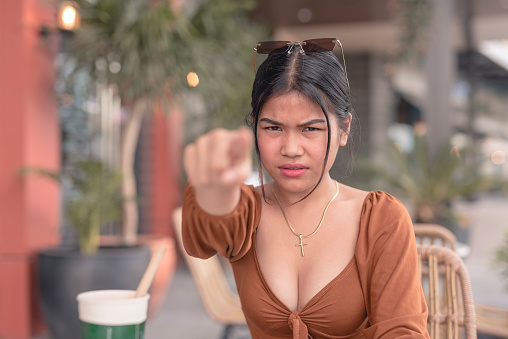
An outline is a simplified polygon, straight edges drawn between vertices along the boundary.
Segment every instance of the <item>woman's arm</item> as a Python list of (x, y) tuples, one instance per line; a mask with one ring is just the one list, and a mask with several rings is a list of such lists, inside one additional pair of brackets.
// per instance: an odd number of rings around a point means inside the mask
[(364, 207), (358, 249), (356, 254), (370, 326), (364, 332), (366, 338), (429, 338), (426, 327), (427, 323), (427, 308), (418, 273), (416, 246), (412, 222), (406, 209), (397, 199), (383, 192), (372, 192), (369, 203)]
[(232, 212), (224, 215), (212, 215), (207, 213), (200, 207), (195, 198), (195, 190), (188, 184), (184, 191), (182, 206), (182, 234), (184, 247), (188, 254), (192, 256), (204, 259), (208, 258), (217, 253), (231, 261), (239, 260), (251, 248), (252, 242), (252, 235), (259, 223), (261, 210), (261, 199), (252, 186), (241, 185), (240, 190), (240, 197), (238, 203)]
[(185, 249), (190, 255), (201, 258), (208, 258), (217, 253), (233, 261), (242, 257), (250, 249), (252, 238), (252, 233), (259, 222), (261, 201), (258, 194), (250, 187), (245, 186), (243, 182), (249, 176), (252, 169), (251, 151), (252, 147), (252, 134), (248, 129), (242, 128), (235, 131), (220, 129), (215, 130), (201, 137), (194, 143), (186, 147), (184, 154), (184, 163), (189, 181), (184, 192), (182, 206), (182, 234)]

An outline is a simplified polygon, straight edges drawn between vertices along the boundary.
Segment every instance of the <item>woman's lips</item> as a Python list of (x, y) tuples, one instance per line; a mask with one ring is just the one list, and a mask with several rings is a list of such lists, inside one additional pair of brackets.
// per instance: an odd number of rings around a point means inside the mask
[(305, 174), (308, 169), (304, 166), (300, 164), (286, 164), (279, 167), (282, 174), (283, 175), (287, 177), (298, 177), (304, 174)]

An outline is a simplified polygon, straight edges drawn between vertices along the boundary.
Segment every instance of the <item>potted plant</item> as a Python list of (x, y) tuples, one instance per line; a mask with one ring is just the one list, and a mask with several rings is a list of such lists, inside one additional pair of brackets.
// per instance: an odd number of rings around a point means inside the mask
[[(247, 17), (246, 10), (253, 8), (255, 0), (225, 0), (201, 1), (193, 3), (164, 0), (76, 0), (81, 16), (81, 25), (76, 29), (65, 45), (64, 60), (61, 69), (65, 70), (66, 88), (70, 88), (77, 83), (83, 83), (83, 74), (87, 80), (87, 94), (94, 95), (98, 88), (112, 88), (120, 99), (123, 115), (119, 151), (122, 176), (121, 191), (125, 198), (122, 202), (121, 237), (102, 239), (110, 244), (147, 244), (154, 250), (160, 243), (168, 248), (152, 285), (149, 313), (153, 312), (162, 301), (176, 264), (175, 241), (169, 236), (137, 234), (139, 216), (136, 178), (134, 168), (136, 150), (143, 120), (156, 109), (168, 114), (188, 102), (202, 102), (206, 112), (204, 126), (212, 127), (220, 121), (229, 123), (233, 126), (244, 118), (242, 113), (249, 104), (251, 83), (253, 78), (251, 52), (254, 42), (266, 35), (266, 30)], [(186, 76), (193, 71), (199, 76), (199, 87), (189, 87)], [(178, 136), (170, 135), (174, 142), (179, 143)], [(167, 177), (175, 182), (179, 182), (178, 178)], [(178, 162), (171, 166), (180, 167)], [(181, 125), (174, 130), (185, 128)], [(197, 116), (191, 120), (196, 123)]]
[[(195, 5), (182, 8), (171, 5), (176, 2), (165, 0), (77, 0), (81, 15), (81, 26), (74, 31), (67, 47), (65, 69), (73, 69), (66, 81), (71, 84), (76, 80), (75, 76), (85, 72), (90, 79), (90, 92), (95, 93), (97, 84), (115, 88), (125, 112), (120, 149), (121, 171), (123, 175), (122, 190), (124, 196), (122, 221), (123, 243), (135, 244), (138, 232), (138, 213), (136, 183), (134, 168), (135, 153), (143, 119), (158, 106), (168, 113), (181, 103), (176, 94), (184, 92), (204, 103), (213, 123), (219, 115), (222, 121), (240, 121), (244, 118), (240, 112), (249, 105), (250, 87), (253, 78), (251, 54), (253, 43), (265, 33), (246, 16), (246, 10), (252, 8), (254, 2), (231, 0), (199, 1)], [(188, 72), (195, 72), (199, 77), (199, 86), (191, 89), (187, 82)]]
[(65, 209), (67, 218), (70, 224), (75, 228), (78, 235), (80, 253), (87, 255), (96, 253), (100, 245), (100, 234), (101, 226), (107, 223), (117, 221), (121, 218), (121, 212), (120, 205), (123, 200), (120, 193), (120, 187), (122, 178), (120, 173), (112, 170), (99, 161), (87, 161), (78, 163), (78, 171), (71, 176), (75, 192), (66, 203)]
[(150, 248), (144, 246), (100, 247), (100, 230), (105, 223), (117, 221), (121, 215), (121, 203), (123, 199), (120, 192), (120, 187), (122, 178), (120, 173), (111, 169), (99, 161), (91, 160), (78, 163), (75, 171), (68, 173), (57, 173), (41, 169), (24, 169), (23, 173), (34, 173), (51, 178), (60, 182), (65, 179), (73, 184), (72, 196), (67, 199), (64, 206), (65, 216), (69, 224), (74, 227), (79, 246), (54, 247), (40, 250), (38, 254), (39, 264), (38, 269), (42, 311), (53, 339), (65, 339), (74, 337), (80, 330), (77, 307), (76, 296), (80, 292), (99, 289), (135, 289), (141, 278), (151, 256)]
[[(219, 120), (230, 122), (243, 120), (242, 112), (249, 105), (250, 87), (253, 78), (251, 52), (253, 43), (267, 33), (247, 17), (246, 10), (253, 8), (255, 0), (223, 0), (188, 2), (165, 0), (74, 0), (79, 9), (81, 25), (68, 35), (63, 44), (63, 62), (60, 68), (64, 74), (63, 96), (72, 93), (72, 88), (78, 84), (85, 96), (94, 96), (100, 88), (115, 91), (122, 106), (121, 135), (118, 151), (122, 175), (121, 192), (125, 198), (122, 202), (121, 235), (103, 237), (100, 241), (113, 245), (123, 245), (146, 244), (153, 249), (162, 244), (168, 247), (152, 285), (149, 313), (153, 312), (163, 300), (176, 263), (175, 241), (170, 235), (138, 234), (139, 200), (134, 166), (142, 122), (151, 112), (160, 111), (170, 114), (186, 102), (203, 102), (207, 114), (202, 114), (206, 119), (204, 126), (212, 126)], [(191, 71), (199, 75), (199, 87), (189, 87), (186, 77)], [(74, 100), (71, 109), (86, 111), (88, 107), (78, 104), (88, 99)], [(170, 143), (180, 144), (179, 135), (169, 134)], [(178, 184), (179, 178), (168, 176), (168, 180)], [(182, 91), (191, 100), (180, 99)], [(177, 162), (170, 164), (178, 169), (181, 165)], [(175, 130), (182, 130), (185, 126), (171, 127)]]
[(413, 207), (413, 221), (419, 223), (434, 223), (442, 225), (448, 228), (458, 236), (459, 240), (466, 241), (466, 236), (460, 234), (459, 218), (452, 208), (452, 200), (459, 197), (471, 197), (478, 192), (488, 190), (491, 186), (491, 181), (478, 174), (473, 165), (466, 164), (466, 151), (453, 146), (448, 142), (442, 145), (436, 155), (432, 157), (424, 135), (414, 134), (414, 150), (410, 153), (404, 152), (398, 144), (394, 143), (387, 148), (387, 161), (385, 166), (366, 161), (359, 162), (358, 168), (359, 172), (381, 181), (383, 185), (388, 185), (387, 189), (397, 191), (397, 195), (408, 199)]

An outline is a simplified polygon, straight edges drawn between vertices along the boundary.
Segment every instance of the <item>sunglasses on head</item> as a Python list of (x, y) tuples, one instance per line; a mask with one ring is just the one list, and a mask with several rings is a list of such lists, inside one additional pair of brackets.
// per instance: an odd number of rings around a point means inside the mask
[(320, 38), (316, 39), (311, 39), (300, 41), (262, 41), (255, 44), (253, 48), (254, 68), (254, 72), (256, 75), (255, 57), (255, 53), (264, 54), (285, 54), (283, 53), (291, 54), (296, 46), (300, 46), (300, 53), (308, 55), (315, 53), (330, 51), (333, 51), (336, 45), (340, 46), (343, 61), (346, 80), (348, 88), (350, 87), (348, 79), (344, 54), (341, 42), (335, 38)]

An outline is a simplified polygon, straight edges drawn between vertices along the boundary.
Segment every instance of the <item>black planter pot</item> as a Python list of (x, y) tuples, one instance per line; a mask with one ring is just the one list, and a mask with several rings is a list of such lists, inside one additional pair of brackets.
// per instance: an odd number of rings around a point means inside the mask
[(128, 289), (135, 290), (150, 260), (150, 248), (143, 246), (135, 246), (133, 247), (115, 247), (101, 248), (96, 255), (83, 255), (76, 249), (54, 248), (46, 249), (39, 252), (39, 282), (43, 316), (51, 334), (52, 339), (80, 339), (80, 324), (78, 316), (78, 308), (76, 298), (77, 294), (86, 291), (104, 289)]

